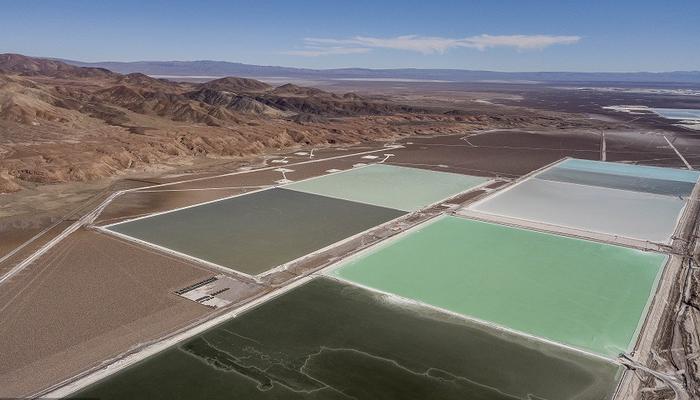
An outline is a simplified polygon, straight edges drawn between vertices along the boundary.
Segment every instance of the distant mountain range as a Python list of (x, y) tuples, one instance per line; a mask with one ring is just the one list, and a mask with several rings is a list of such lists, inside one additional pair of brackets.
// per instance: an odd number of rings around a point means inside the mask
[(629, 83), (635, 82), (644, 83), (700, 83), (700, 71), (683, 71), (652, 73), (646, 72), (607, 73), (567, 72), (504, 72), (452, 69), (375, 69), (353, 68), (331, 69), (310, 69), (274, 66), (266, 66), (220, 61), (148, 61), (126, 62), (101, 62), (89, 63), (71, 60), (60, 60), (66, 63), (82, 67), (105, 68), (112, 71), (124, 74), (139, 72), (144, 74), (158, 76), (191, 76), (214, 77), (233, 76), (263, 78), (284, 77), (288, 78), (330, 80), (340, 79), (377, 80), (387, 79), (448, 81), (459, 82), (503, 81), (512, 82), (620, 82)]

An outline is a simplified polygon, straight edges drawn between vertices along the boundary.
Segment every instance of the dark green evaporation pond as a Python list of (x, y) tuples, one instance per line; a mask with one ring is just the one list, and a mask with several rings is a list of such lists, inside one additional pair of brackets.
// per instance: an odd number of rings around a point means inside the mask
[(193, 257), (251, 275), (256, 275), (403, 215), (404, 211), (289, 190), (275, 188), (191, 207), (109, 226), (109, 230), (157, 245)]
[(77, 393), (75, 397), (114, 399), (458, 399), (608, 399), (615, 388), (621, 371), (619, 366), (605, 360), (478, 325), (425, 307), (397, 302), (389, 297), (327, 278), (318, 278), (231, 320), (226, 322)]

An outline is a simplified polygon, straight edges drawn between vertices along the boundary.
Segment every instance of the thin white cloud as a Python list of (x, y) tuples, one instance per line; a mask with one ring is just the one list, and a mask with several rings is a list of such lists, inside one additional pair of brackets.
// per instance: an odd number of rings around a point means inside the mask
[(519, 50), (540, 49), (554, 45), (567, 45), (576, 43), (582, 39), (578, 36), (563, 36), (541, 35), (502, 35), (498, 36), (485, 34), (463, 39), (464, 47), (474, 47), (482, 50), (491, 47), (513, 47)]
[(305, 46), (305, 48), (301, 50), (292, 50), (283, 52), (283, 54), (312, 57), (326, 55), (358, 54), (370, 52), (371, 48), (361, 47), (328, 46)]
[(507, 47), (519, 50), (537, 50), (556, 45), (567, 45), (577, 43), (581, 38), (577, 36), (533, 35), (493, 35), (484, 34), (463, 38), (449, 38), (414, 35), (406, 35), (390, 38), (385, 38), (358, 36), (346, 39), (318, 38), (304, 38), (304, 49), (285, 52), (287, 54), (305, 56), (318, 56), (332, 54), (350, 54), (365, 53), (373, 49), (391, 49), (418, 52), (424, 54), (442, 54), (453, 48), (471, 48), (482, 50), (498, 47)]

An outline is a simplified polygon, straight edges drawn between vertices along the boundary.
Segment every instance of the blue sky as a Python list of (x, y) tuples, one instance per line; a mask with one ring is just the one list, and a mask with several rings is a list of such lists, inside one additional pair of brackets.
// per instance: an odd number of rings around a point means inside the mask
[(587, 0), (531, 1), (361, 1), (152, 1), (66, 1), (0, 0), (0, 52), (15, 52), (29, 55), (66, 58), (86, 61), (181, 60), (211, 59), (257, 64), (320, 68), (354, 67), (385, 68), (403, 67), (476, 69), (506, 71), (651, 71), (700, 70), (700, 0), (676, 1)]

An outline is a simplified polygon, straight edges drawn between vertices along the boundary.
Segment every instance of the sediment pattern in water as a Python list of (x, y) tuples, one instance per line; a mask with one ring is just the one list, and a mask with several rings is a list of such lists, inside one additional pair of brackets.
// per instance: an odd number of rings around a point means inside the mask
[(611, 363), (482, 327), (423, 307), (397, 302), (386, 296), (324, 278), (319, 278), (245, 314), (122, 372), (79, 393), (80, 397), (171, 399), (184, 398), (233, 399), (608, 399), (616, 383), (619, 367)]

